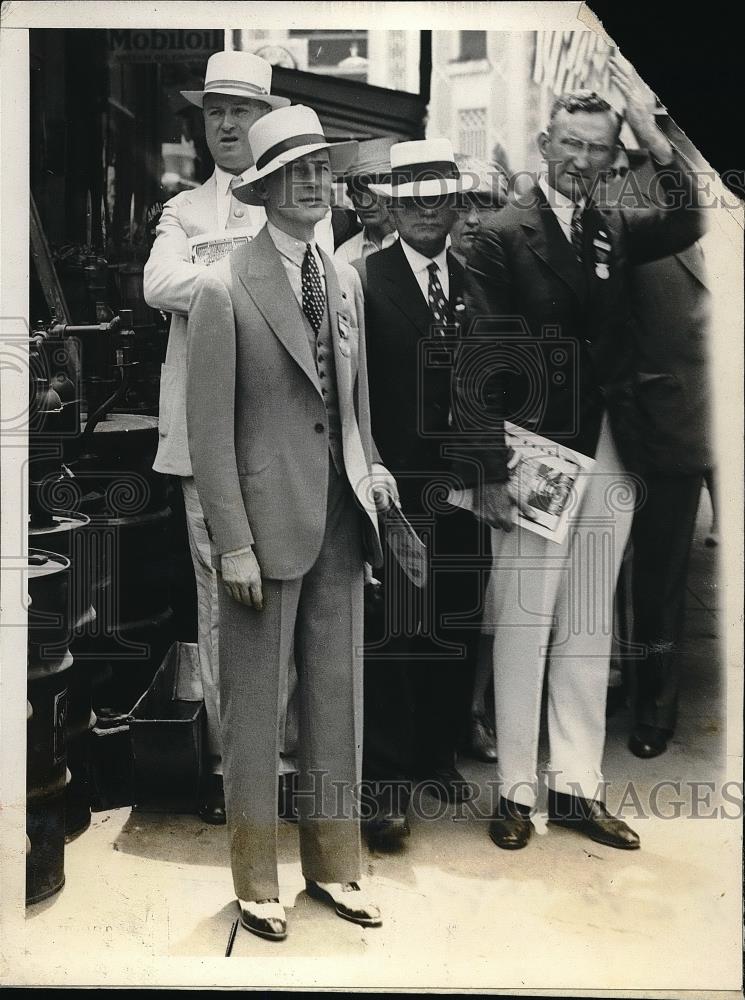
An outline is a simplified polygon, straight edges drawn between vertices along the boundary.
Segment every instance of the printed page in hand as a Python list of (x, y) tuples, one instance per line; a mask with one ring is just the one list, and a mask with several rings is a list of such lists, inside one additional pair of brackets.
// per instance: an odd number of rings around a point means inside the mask
[(248, 244), (254, 238), (255, 230), (252, 226), (243, 228), (232, 228), (198, 235), (189, 239), (191, 262), (205, 265), (209, 265), (221, 259), (231, 252), (235, 247)]
[[(508, 450), (509, 490), (517, 504), (513, 514), (516, 524), (557, 543), (563, 543), (572, 512), (579, 509), (590, 472), (596, 460), (506, 421), (505, 426), (505, 437)], [(450, 490), (448, 500), (451, 504), (473, 511), (473, 489)]]

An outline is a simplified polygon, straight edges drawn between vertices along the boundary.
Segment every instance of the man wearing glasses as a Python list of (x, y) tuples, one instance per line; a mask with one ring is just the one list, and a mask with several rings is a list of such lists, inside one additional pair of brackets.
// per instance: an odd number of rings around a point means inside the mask
[[(606, 810), (602, 766), (614, 588), (633, 516), (635, 483), (627, 471), (637, 466), (638, 417), (634, 370), (635, 329), (629, 305), (628, 265), (667, 256), (692, 244), (704, 229), (689, 175), (654, 121), (652, 104), (636, 79), (614, 60), (611, 75), (626, 100), (625, 117), (637, 140), (657, 165), (654, 206), (605, 209), (598, 205), (598, 192), (616, 157), (622, 120), (596, 93), (564, 94), (554, 102), (548, 126), (537, 141), (546, 166), (534, 185), (501, 211), (494, 223), (476, 233), (466, 269), (465, 292), (468, 326), (456, 361), (454, 415), (458, 429), (472, 433), (474, 465), (462, 465), (463, 480), (476, 487), (475, 509), (492, 529), (493, 580), (483, 622), (494, 632), (493, 658), (500, 793), (489, 832), (494, 843), (502, 849), (525, 848), (534, 830), (530, 817), (537, 800), (537, 763), (543, 681), (547, 672), (550, 759), (547, 771), (549, 819), (613, 848), (632, 849), (640, 845), (636, 833)], [(566, 539), (560, 544), (520, 527), (513, 530), (513, 500), (509, 492), (504, 430), (505, 419), (595, 459), (582, 499), (574, 506)]]

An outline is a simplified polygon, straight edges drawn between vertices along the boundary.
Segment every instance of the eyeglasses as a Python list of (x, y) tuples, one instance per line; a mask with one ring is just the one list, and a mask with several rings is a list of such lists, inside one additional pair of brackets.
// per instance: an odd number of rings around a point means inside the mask
[(565, 137), (560, 140), (560, 145), (566, 150), (573, 154), (586, 153), (589, 158), (598, 160), (602, 160), (611, 154), (613, 148), (606, 144), (585, 142), (571, 137)]

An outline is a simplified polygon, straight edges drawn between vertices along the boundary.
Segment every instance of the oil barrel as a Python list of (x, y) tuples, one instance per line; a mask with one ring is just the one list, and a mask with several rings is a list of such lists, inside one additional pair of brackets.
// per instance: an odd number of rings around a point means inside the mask
[(84, 514), (52, 508), (43, 526), (29, 526), (29, 544), (67, 557), (71, 564), (69, 587), (69, 615), (72, 628), (70, 648), (74, 660), (68, 675), (68, 701), (66, 719), (67, 766), (70, 773), (65, 795), (65, 837), (69, 840), (81, 833), (90, 825), (91, 816), (90, 761), (90, 732), (96, 721), (92, 708), (92, 665), (76, 656), (75, 634), (96, 619), (92, 601), (93, 568), (90, 561), (89, 532), (90, 518)]
[(65, 791), (67, 780), (66, 751), (66, 726), (69, 673), (74, 659), (65, 644), (70, 632), (69, 598), (69, 560), (55, 553), (32, 549), (29, 553), (28, 589), (30, 601), (28, 619), (27, 699), (31, 709), (27, 726), (27, 769), (26, 832), (31, 845), (26, 860), (26, 903), (34, 903), (59, 891), (64, 883)]

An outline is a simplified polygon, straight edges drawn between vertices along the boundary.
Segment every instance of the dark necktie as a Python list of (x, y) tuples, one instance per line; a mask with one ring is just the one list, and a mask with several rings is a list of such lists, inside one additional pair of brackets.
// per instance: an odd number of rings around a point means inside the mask
[(577, 205), (574, 210), (571, 222), (571, 241), (575, 251), (578, 260), (581, 264), (584, 259), (584, 213), (585, 209), (584, 205)]
[(320, 328), (325, 308), (325, 295), (319, 270), (310, 245), (307, 244), (301, 268), (302, 290), (302, 308), (317, 335)]
[(426, 267), (429, 273), (428, 294), (428, 304), (436, 322), (441, 323), (445, 323), (447, 318), (447, 301), (445, 297), (443, 289), (437, 276), (438, 269), (438, 264), (433, 261)]

